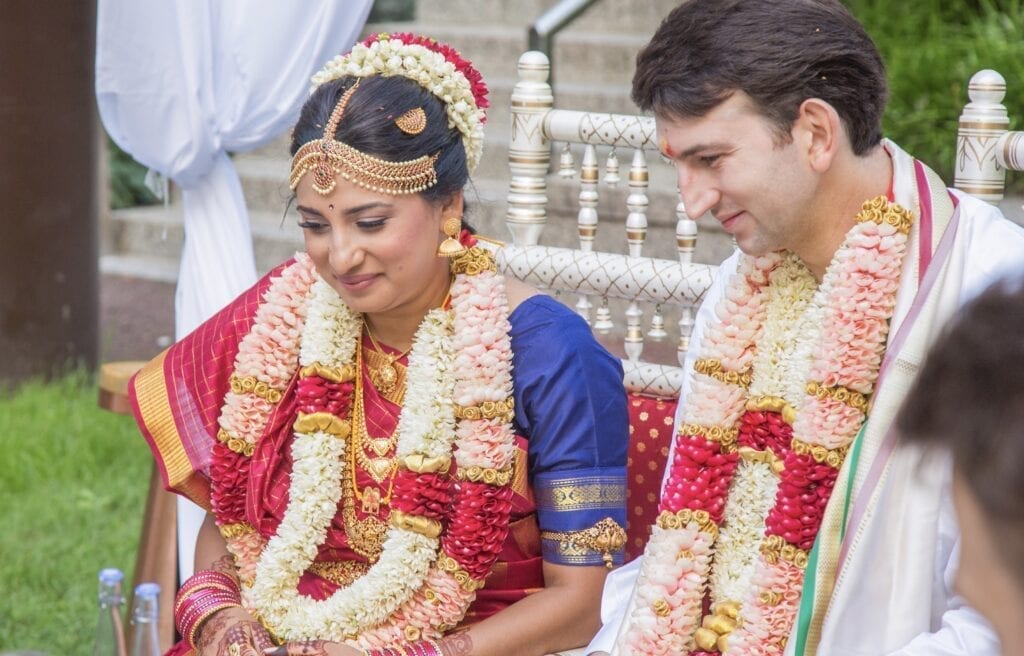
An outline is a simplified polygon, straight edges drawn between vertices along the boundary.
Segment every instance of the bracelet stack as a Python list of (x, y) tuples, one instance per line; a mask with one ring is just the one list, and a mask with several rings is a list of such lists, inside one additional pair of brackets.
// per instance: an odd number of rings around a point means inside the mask
[(241, 595), (238, 583), (227, 574), (210, 570), (201, 570), (188, 579), (182, 586), (176, 596), (174, 611), (175, 625), (180, 635), (194, 648), (197, 631), (204, 621), (221, 609), (241, 606)]
[(364, 650), (365, 656), (442, 656), (440, 646), (436, 641), (430, 640), (419, 640), (419, 641), (408, 643), (395, 647), (368, 650)]

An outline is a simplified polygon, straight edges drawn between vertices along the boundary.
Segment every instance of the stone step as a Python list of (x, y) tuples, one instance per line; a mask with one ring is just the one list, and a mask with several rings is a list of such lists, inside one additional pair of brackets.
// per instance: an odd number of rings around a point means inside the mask
[[(157, 279), (167, 279), (168, 271), (160, 262), (180, 260), (184, 238), (184, 231), (181, 205), (172, 205), (169, 210), (159, 207), (136, 207), (111, 212), (110, 221), (111, 254), (105, 257), (115, 258), (119, 256), (129, 258), (122, 261), (111, 259), (109, 267), (132, 266), (136, 261), (130, 258), (148, 258), (155, 262), (153, 277)], [(252, 238), (252, 244), (258, 272), (264, 273), (303, 248), (301, 233), (292, 219), (283, 219), (283, 213), (250, 211), (249, 216)], [(173, 271), (175, 278), (178, 270), (175, 264)], [(113, 268), (108, 272), (117, 273), (117, 269)]]
[(180, 266), (180, 253), (173, 257), (139, 254), (107, 254), (100, 257), (99, 267), (102, 274), (107, 275), (114, 275), (170, 283), (176, 282)]
[[(416, 21), (426, 24), (440, 22), (444, 19), (466, 25), (492, 25), (496, 24), (520, 26), (525, 30), (550, 7), (557, 3), (552, 0), (517, 0), (513, 2), (497, 0), (417, 0)], [(578, 31), (629, 33), (652, 35), (664, 17), (678, 4), (680, 0), (602, 0), (588, 9), (569, 26), (563, 33)]]
[[(632, 77), (637, 52), (649, 39), (650, 34), (634, 34), (618, 32), (589, 32), (572, 30), (561, 33), (556, 40), (552, 58), (556, 80), (560, 70), (565, 77), (579, 83), (607, 84), (611, 82), (628, 84)], [(501, 25), (468, 25), (456, 23), (435, 23), (426, 18), (414, 24), (417, 31), (452, 45), (475, 64), (486, 80), (515, 77), (519, 56), (528, 48), (527, 30)], [(407, 23), (385, 24), (373, 26), (384, 31), (399, 31), (413, 27)]]

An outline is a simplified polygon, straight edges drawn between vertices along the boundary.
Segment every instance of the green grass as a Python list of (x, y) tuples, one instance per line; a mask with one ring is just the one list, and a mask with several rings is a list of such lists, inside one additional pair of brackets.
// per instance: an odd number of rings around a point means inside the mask
[(96, 385), (84, 374), (74, 374), (49, 384), (29, 383), (14, 392), (0, 395), (0, 450), (3, 454), (0, 489), (0, 650), (36, 650), (57, 656), (72, 656), (91, 653), (96, 617), (96, 573), (106, 565), (124, 569), (130, 582), (151, 463), (148, 449), (131, 419), (98, 409)]
[[(958, 117), (968, 100), (967, 83), (976, 71), (987, 68), (998, 70), (1007, 81), (1007, 94), (1004, 104), (1010, 108), (1011, 129), (1022, 129), (1021, 113), (1024, 109), (1024, 0), (904, 0), (895, 3), (888, 0), (847, 0), (847, 4), (878, 45), (886, 63), (890, 87), (890, 99), (884, 123), (884, 133), (914, 155), (933, 166), (948, 184), (952, 184)], [(1009, 188), (1018, 192), (1024, 191), (1024, 174), (1010, 174), (1007, 178)]]

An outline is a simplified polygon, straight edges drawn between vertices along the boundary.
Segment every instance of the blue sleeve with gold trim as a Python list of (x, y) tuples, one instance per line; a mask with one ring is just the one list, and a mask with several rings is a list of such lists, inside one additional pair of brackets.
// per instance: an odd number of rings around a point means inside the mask
[(626, 522), (626, 462), (628, 443), (628, 418), (621, 363), (598, 344), (585, 322), (567, 307), (548, 296), (537, 296), (527, 299), (510, 314), (516, 430), (529, 439), (529, 477), (535, 495), (544, 559), (556, 564), (599, 565), (612, 558), (616, 564), (622, 562), (623, 548), (613, 548)]

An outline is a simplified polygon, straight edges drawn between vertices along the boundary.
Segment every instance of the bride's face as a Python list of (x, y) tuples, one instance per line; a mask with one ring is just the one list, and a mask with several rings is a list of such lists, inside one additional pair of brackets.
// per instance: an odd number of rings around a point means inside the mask
[(296, 188), (298, 222), (303, 231), (306, 249), (320, 275), (352, 310), (384, 318), (390, 313), (425, 311), (443, 297), (449, 283), (449, 265), (446, 259), (437, 257), (436, 249), (444, 237), (441, 227), (445, 218), (455, 210), (455, 201), (443, 206), (432, 204), (418, 194), (391, 195), (372, 192), (339, 177), (332, 192), (325, 197), (312, 188), (312, 176), (306, 173)]

